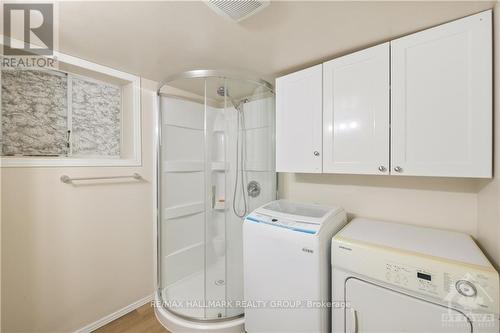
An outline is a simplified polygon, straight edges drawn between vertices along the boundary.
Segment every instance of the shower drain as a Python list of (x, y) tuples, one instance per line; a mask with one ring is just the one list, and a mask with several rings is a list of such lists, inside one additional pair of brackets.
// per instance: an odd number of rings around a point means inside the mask
[(217, 286), (221, 286), (225, 284), (225, 281), (221, 279), (220, 280), (216, 280), (215, 283)]

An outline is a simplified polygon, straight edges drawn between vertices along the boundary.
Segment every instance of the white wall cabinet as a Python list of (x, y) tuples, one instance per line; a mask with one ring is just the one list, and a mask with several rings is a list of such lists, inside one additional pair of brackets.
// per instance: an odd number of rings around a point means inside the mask
[(286, 76), (280, 77), (276, 81), (276, 171), (281, 172), (322, 173), (322, 167), (322, 68), (321, 64)]
[(391, 101), (391, 157), (393, 174), (400, 175), (474, 177), (491, 177), (492, 163), (492, 45), (491, 12), (488, 11), (391, 41), (391, 80), (392, 84)]
[(492, 174), (492, 11), (487, 11), (413, 34), (330, 61), (277, 79), (276, 86), (277, 117), (276, 124), (277, 172), (376, 174), (421, 176), (490, 178)]
[(385, 174), (389, 173), (389, 137), (390, 91), (389, 83), (390, 47), (389, 42), (351, 54), (323, 63), (323, 172), (328, 173)]

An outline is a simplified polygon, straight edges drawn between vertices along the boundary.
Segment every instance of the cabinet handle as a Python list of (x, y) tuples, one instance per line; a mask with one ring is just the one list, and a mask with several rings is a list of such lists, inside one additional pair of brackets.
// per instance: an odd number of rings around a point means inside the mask
[(314, 153), (314, 156), (318, 156), (321, 154), (317, 151), (314, 151), (313, 155)]
[(397, 166), (394, 168), (394, 172), (395, 171), (399, 173), (400, 173), (404, 170), (399, 166)]
[(384, 172), (387, 171), (387, 170), (385, 166), (382, 165), (378, 167), (378, 169), (380, 172)]

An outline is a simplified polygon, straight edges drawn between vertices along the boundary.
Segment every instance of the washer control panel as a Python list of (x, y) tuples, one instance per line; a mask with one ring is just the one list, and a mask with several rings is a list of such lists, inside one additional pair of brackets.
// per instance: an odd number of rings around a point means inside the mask
[(284, 228), (289, 230), (303, 233), (313, 235), (317, 233), (320, 229), (321, 225), (296, 221), (289, 219), (280, 217), (270, 216), (263, 214), (255, 213), (255, 212), (246, 216), (246, 221), (256, 223), (261, 223), (266, 224), (272, 226)]

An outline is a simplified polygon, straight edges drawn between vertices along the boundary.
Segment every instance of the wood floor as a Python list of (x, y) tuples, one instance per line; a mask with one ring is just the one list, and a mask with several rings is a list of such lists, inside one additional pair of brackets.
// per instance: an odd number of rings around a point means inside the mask
[(154, 309), (151, 305), (151, 303), (148, 303), (133, 311), (94, 331), (96, 333), (171, 333), (163, 327), (157, 320), (154, 313)]

